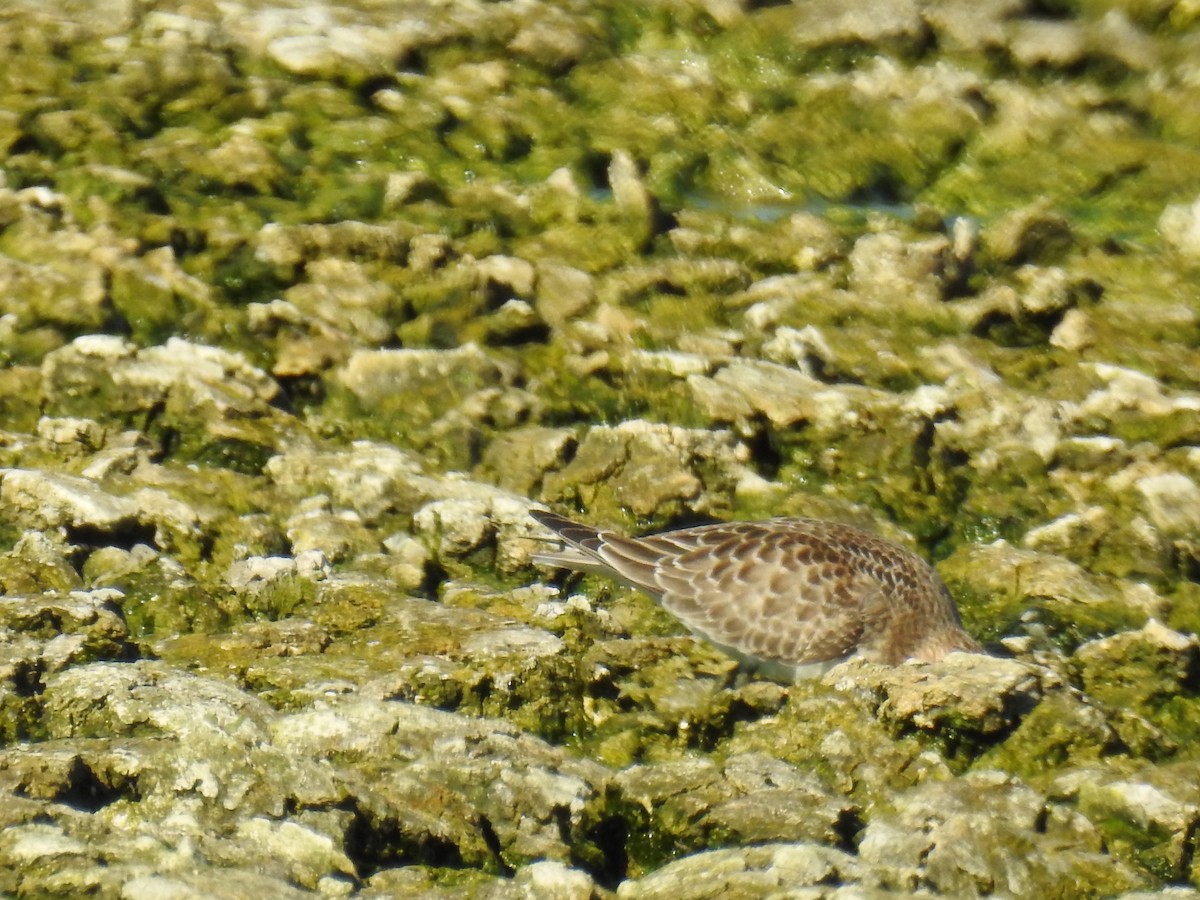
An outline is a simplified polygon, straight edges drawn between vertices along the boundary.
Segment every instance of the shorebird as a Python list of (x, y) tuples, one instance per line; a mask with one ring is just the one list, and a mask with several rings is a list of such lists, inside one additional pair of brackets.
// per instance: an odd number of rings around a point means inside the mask
[(734, 522), (691, 527), (635, 538), (581, 524), (550, 512), (533, 510), (530, 516), (559, 536), (565, 545), (562, 551), (535, 553), (535, 564), (603, 574), (650, 595), (694, 633), (763, 675), (786, 680), (813, 676), (856, 654), (874, 662), (894, 665), (909, 659), (934, 662), (952, 651), (982, 652), (982, 648), (963, 628), (951, 594), (933, 569), (917, 555), (869, 532), (848, 525), (805, 518), (781, 518), (755, 522)]

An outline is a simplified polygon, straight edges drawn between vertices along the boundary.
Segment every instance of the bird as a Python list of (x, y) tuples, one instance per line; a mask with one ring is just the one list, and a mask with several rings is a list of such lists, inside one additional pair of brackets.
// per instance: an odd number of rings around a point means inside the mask
[(780, 518), (685, 527), (642, 537), (629, 537), (571, 520), (552, 512), (534, 509), (529, 514), (565, 544), (561, 551), (537, 551), (532, 558), (538, 565), (603, 574), (649, 595), (694, 633), (736, 659), (744, 668), (775, 680), (792, 681), (813, 677), (856, 655), (876, 663), (895, 666), (909, 659), (934, 663), (952, 651), (983, 653), (981, 645), (965, 631), (951, 593), (935, 571), (917, 555), (868, 531), (846, 524), (808, 518)]

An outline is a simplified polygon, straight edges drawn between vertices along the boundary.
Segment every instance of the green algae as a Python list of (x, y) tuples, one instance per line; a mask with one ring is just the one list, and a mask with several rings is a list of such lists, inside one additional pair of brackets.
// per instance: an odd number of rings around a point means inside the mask
[(47, 546), (37, 541), (29, 540), (24, 529), (13, 529), (11, 535), (11, 548), (0, 556), (0, 591), (7, 595), (73, 590), (82, 586), (82, 581), (71, 560), (69, 548), (60, 544)]
[(1101, 703), (1145, 719), (1153, 729), (1162, 730), (1157, 741), (1143, 742), (1151, 758), (1168, 757), (1194, 746), (1200, 734), (1196, 716), (1200, 703), (1197, 689), (1200, 676), (1200, 653), (1195, 644), (1186, 641), (1173, 645), (1155, 637), (1149, 627), (1142, 631), (1117, 635), (1100, 643), (1082, 648), (1076, 655), (1075, 663), (1084, 689)]
[(1096, 825), (1102, 835), (1110, 852), (1118, 858), (1126, 860), (1140, 869), (1165, 882), (1178, 882), (1186, 879), (1189, 874), (1182, 865), (1187, 856), (1186, 837), (1175, 828), (1159, 821), (1144, 821), (1137, 811), (1129, 810), (1124, 798), (1118, 795), (1110, 796), (1105, 785), (1087, 786), (1081, 791), (1080, 808)]
[(227, 605), (212, 589), (188, 578), (181, 578), (181, 572), (173, 565), (156, 561), (132, 570), (126, 569), (110, 574), (99, 567), (85, 572), (95, 572), (91, 579), (97, 586), (112, 587), (121, 592), (120, 608), (133, 636), (140, 639), (153, 635), (195, 632), (212, 632), (226, 626), (231, 621)]
[(982, 754), (975, 764), (981, 768), (997, 768), (1026, 778), (1035, 779), (1056, 773), (1065, 768), (1101, 762), (1121, 754), (1125, 748), (1117, 734), (1099, 709), (1067, 693), (1057, 693), (1046, 698), (1024, 718), (1011, 735), (1001, 744)]

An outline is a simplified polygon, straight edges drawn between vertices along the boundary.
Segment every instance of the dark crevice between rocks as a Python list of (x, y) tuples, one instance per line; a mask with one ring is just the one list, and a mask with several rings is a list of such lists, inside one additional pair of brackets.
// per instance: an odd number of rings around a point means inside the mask
[(1182, 578), (1192, 583), (1200, 584), (1200, 554), (1192, 552), (1187, 553), (1177, 553), (1177, 564)]
[(534, 343), (541, 344), (548, 342), (551, 334), (550, 327), (543, 322), (534, 322), (525, 326), (507, 331), (502, 335), (490, 335), (486, 341), (487, 345), (496, 347), (517, 346)]
[(770, 427), (764, 415), (757, 413), (752, 424), (751, 435), (745, 442), (749, 448), (754, 467), (759, 475), (769, 481), (776, 481), (784, 458), (777, 435)]
[(837, 819), (833, 824), (832, 830), (836, 840), (833, 846), (848, 853), (857, 854), (859, 844), (865, 832), (866, 824), (857, 808), (840, 810)]
[[(394, 70), (397, 74), (423, 75), (428, 74), (430, 67), (429, 55), (433, 51), (433, 47), (428, 48), (412, 47), (404, 50), (395, 61)], [(401, 80), (394, 77), (388, 80)]]
[(492, 695), (494, 687), (493, 679), (489, 675), (484, 675), (469, 688), (469, 693), (472, 700), (481, 708), (485, 705)]
[(558, 832), (559, 838), (565, 845), (570, 846), (572, 842), (571, 816), (569, 808), (559, 805), (551, 807), (550, 814)]
[(1038, 813), (1033, 824), (1033, 831), (1037, 834), (1046, 834), (1050, 817), (1050, 809), (1048, 805), (1043, 805)]
[(611, 160), (610, 154), (592, 150), (583, 154), (578, 164), (578, 168), (587, 181), (586, 187), (594, 194), (601, 193), (606, 193), (610, 191), (608, 180), (608, 170)]
[(425, 865), (437, 868), (462, 869), (464, 865), (460, 849), (451, 840), (426, 833), (414, 834), (405, 829), (403, 823), (391, 817), (380, 818), (352, 803), (347, 808), (354, 816), (345, 833), (343, 850), (354, 866), (359, 878), (364, 880), (379, 871), (405, 865)]
[(930, 418), (923, 421), (920, 428), (914, 437), (912, 449), (912, 463), (916, 471), (920, 489), (926, 492), (932, 492), (934, 481), (929, 470), (936, 436), (936, 419)]
[(889, 207), (905, 205), (911, 202), (911, 189), (906, 185), (903, 177), (891, 166), (882, 162), (877, 162), (870, 166), (869, 174), (841, 201), (848, 205), (866, 208)]
[[(104, 322), (98, 329), (104, 333), (122, 336), (133, 339), (134, 328), (127, 318), (114, 307), (112, 299), (114, 278), (111, 270), (106, 270), (102, 276), (103, 292), (108, 301), (106, 305), (107, 309)], [(77, 337), (89, 331), (81, 330), (73, 335)], [(170, 335), (169, 331), (160, 336), (163, 341)], [(159, 338), (159, 334), (154, 337)]]
[(579, 449), (580, 443), (578, 437), (573, 437), (568, 440), (564, 441), (560, 453), (560, 457), (561, 465), (565, 467), (575, 459)]
[(588, 829), (583, 836), (590, 854), (586, 859), (578, 854), (578, 846), (574, 841), (570, 845), (573, 851), (571, 863), (588, 871), (599, 886), (608, 890), (614, 890), (628, 875), (628, 853), (627, 849), (628, 829), (626, 821), (618, 816), (607, 816)]
[(300, 374), (302, 375), (275, 376), (281, 390), (276, 402), (278, 408), (298, 416), (305, 416), (317, 409), (328, 399), (324, 380), (318, 374)]
[[(7, 156), (36, 156), (44, 154), (51, 157), (55, 154), (52, 147), (43, 148), (36, 138), (28, 134), (24, 134), (14, 140), (7, 150)], [(31, 179), (13, 178), (20, 172), (19, 168), (16, 172), (6, 178), (11, 189), (15, 191), (34, 186), (42, 186), (41, 181), (36, 182)], [(42, 210), (49, 213), (49, 210)], [(61, 220), (61, 215), (57, 218)]]
[(1194, 817), (1186, 826), (1182, 840), (1179, 862), (1177, 869), (1179, 879), (1184, 882), (1191, 871), (1195, 854), (1195, 846), (1197, 830), (1199, 823)]
[(1054, 310), (1039, 314), (1029, 313), (1016, 317), (1004, 312), (996, 311), (985, 314), (971, 330), (974, 335), (1006, 348), (1028, 348), (1045, 344), (1049, 336), (1062, 320), (1066, 310)]
[(503, 857), (503, 849), (496, 833), (489, 819), (485, 816), (480, 816), (477, 824), (481, 836), (486, 846), (491, 853), (500, 872), (507, 877), (511, 877), (516, 871), (506, 863)]
[(100, 528), (90, 525), (68, 526), (64, 529), (66, 539), (71, 548), (67, 560), (83, 581), (87, 581), (84, 575), (84, 568), (87, 561), (95, 551), (108, 548), (115, 548), (129, 552), (141, 544), (161, 550), (156, 542), (156, 530), (154, 526), (133, 520), (128, 520), (114, 527)]
[[(1081, 198), (1099, 197), (1119, 188), (1121, 184), (1143, 173), (1147, 166), (1142, 163), (1133, 163), (1117, 167), (1113, 171), (1105, 173), (1094, 182), (1086, 191), (1081, 194)], [(1130, 117), (1130, 111), (1122, 107), (1117, 110), (1122, 116)]]
[[(367, 110), (378, 111), (378, 105), (373, 99), (375, 95), (381, 91), (395, 90), (398, 86), (397, 78), (390, 75), (377, 75), (372, 77), (365, 78), (359, 83), (354, 86), (354, 93), (358, 101)], [(298, 137), (303, 135), (302, 129), (295, 129)]]
[(26, 660), (18, 660), (13, 663), (5, 681), (5, 685), (17, 698), (29, 698), (38, 696), (43, 693), (45, 687), (43, 678), (44, 668), (40, 661)]
[(713, 524), (717, 524), (721, 521), (709, 515), (703, 515), (689, 509), (684, 509), (666, 520), (661, 529), (655, 528), (653, 532), (703, 526)]
[(434, 601), (439, 601), (439, 593), (443, 585), (450, 580), (450, 573), (434, 560), (427, 560), (423, 568), (424, 575), (423, 579), (417, 590), (421, 596)]
[(507, 302), (516, 297), (513, 287), (504, 281), (489, 278), (485, 278), (480, 288), (485, 313), (495, 313)]
[(128, 423), (130, 427), (139, 431), (151, 439), (157, 446), (157, 450), (152, 450), (148, 457), (151, 462), (159, 463), (171, 457), (180, 443), (181, 437), (177, 430), (165, 427), (161, 424), (166, 411), (166, 402), (157, 402), (148, 406), (140, 416), (135, 417)]
[[(734, 736), (739, 724), (755, 722), (763, 718), (766, 713), (739, 696), (734, 696), (729, 702), (722, 714), (706, 719), (699, 718), (691, 723), (686, 735), (686, 743), (688, 747), (704, 752), (714, 752), (721, 742)], [(741, 674), (754, 678), (761, 677), (740, 665), (730, 671), (730, 682), (736, 681)]]
[(1186, 696), (1195, 696), (1200, 693), (1200, 651), (1193, 646), (1189, 651), (1183, 674), (1180, 680), (1180, 693)]
[[(961, 502), (961, 493), (953, 479), (945, 479), (955, 496), (947, 498), (940, 496), (939, 481), (937, 474), (941, 461), (936, 453), (936, 427), (938, 422), (951, 416), (941, 416), (925, 420), (914, 438), (912, 446), (913, 490), (934, 499), (933, 509), (953, 509)], [(911, 523), (905, 523), (909, 530), (917, 533), (926, 558), (936, 558), (935, 551), (951, 534), (951, 524), (943, 518), (940, 522), (925, 521), (920, 524), (924, 527), (913, 529)], [(904, 510), (896, 510), (900, 515)]]
[[(1036, 706), (1036, 702), (1028, 703), (1028, 708), (1018, 715), (1009, 712), (1006, 726), (986, 733), (974, 729), (946, 724), (938, 725), (932, 728), (920, 727), (910, 722), (893, 724), (888, 730), (897, 741), (914, 736), (925, 746), (930, 746), (938, 752), (955, 773), (964, 774), (980, 756), (990, 749), (1004, 743), (1018, 727), (1025, 714)], [(1015, 704), (1022, 703), (1018, 699)]]
[(258, 476), (263, 474), (266, 464), (275, 454), (274, 448), (254, 442), (232, 439), (211, 442), (200, 448), (185, 461), (216, 469), (228, 469), (243, 475)]
[(154, 526), (134, 521), (128, 521), (115, 527), (103, 528), (87, 525), (65, 527), (68, 542), (76, 548), (75, 554), (80, 565), (94, 551), (103, 548), (118, 548), (129, 552), (139, 543), (160, 549), (155, 541), (156, 531)]
[(987, 740), (991, 743), (1001, 743), (1006, 740), (1028, 715), (1032, 713), (1041, 702), (1043, 698), (1034, 694), (1020, 691), (1015, 691), (1003, 697), (1002, 706), (1002, 715), (1007, 726), (989, 735)]
[(94, 813), (121, 799), (137, 802), (142, 798), (136, 788), (136, 780), (122, 778), (119, 782), (109, 783), (99, 776), (80, 758), (76, 757), (73, 761), (65, 782), (53, 798), (54, 801), (88, 813)]
[[(614, 677), (593, 678), (587, 682), (586, 694), (593, 699), (609, 701), (615, 703), (620, 703), (624, 698), (618, 683)], [(581, 659), (580, 664), (581, 676), (586, 677), (589, 666)]]

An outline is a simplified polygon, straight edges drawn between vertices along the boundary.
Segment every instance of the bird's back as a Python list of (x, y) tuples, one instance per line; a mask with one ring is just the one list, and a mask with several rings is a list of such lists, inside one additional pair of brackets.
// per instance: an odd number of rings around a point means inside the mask
[(916, 555), (866, 531), (844, 524), (799, 518), (727, 523), (687, 528), (634, 539), (539, 511), (533, 517), (559, 535), (570, 548), (562, 552), (537, 554), (536, 560), (545, 564), (605, 573), (651, 595), (690, 629), (738, 657), (777, 672), (839, 661), (856, 652), (879, 662), (896, 663), (908, 657), (936, 658), (953, 649), (975, 650), (979, 647), (962, 629), (954, 602), (936, 573)]

